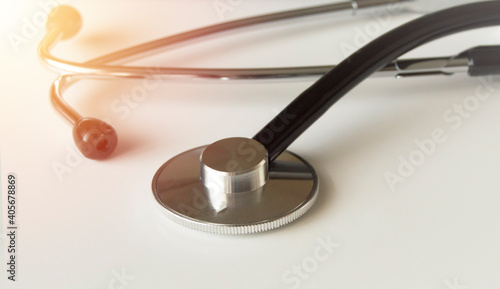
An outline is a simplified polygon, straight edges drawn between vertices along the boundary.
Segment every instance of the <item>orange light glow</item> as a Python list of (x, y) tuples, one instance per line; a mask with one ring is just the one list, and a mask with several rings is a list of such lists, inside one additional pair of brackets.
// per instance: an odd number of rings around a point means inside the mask
[(0, 11), (0, 32), (3, 34), (19, 25), (22, 18), (31, 5), (28, 1), (4, 1), (1, 6)]

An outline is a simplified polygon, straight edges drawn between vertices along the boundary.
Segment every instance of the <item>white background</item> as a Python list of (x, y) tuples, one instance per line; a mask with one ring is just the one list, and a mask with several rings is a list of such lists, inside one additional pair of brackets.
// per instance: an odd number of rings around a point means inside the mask
[[(121, 142), (110, 160), (93, 162), (75, 154), (70, 127), (52, 110), (47, 93), (57, 74), (44, 67), (37, 58), (36, 47), (45, 32), (36, 18), (45, 13), (40, 1), (4, 2), (2, 9), (0, 124), (1, 139), (2, 213), (5, 228), (6, 175), (11, 172), (18, 175), (18, 282), (7, 281), (3, 264), (0, 271), (1, 288), (338, 288), (355, 289), (380, 288), (431, 289), (498, 288), (500, 281), (500, 182), (498, 175), (500, 164), (500, 79), (496, 76), (490, 99), (481, 101), (456, 130), (442, 115), (486, 87), (477, 79), (464, 75), (399, 79), (368, 79), (341, 100), (289, 148), (313, 164), (321, 179), (318, 203), (301, 219), (280, 229), (255, 235), (223, 236), (192, 231), (166, 220), (151, 195), (151, 177), (166, 160), (188, 149), (233, 136), (252, 137), (268, 120), (315, 80), (242, 82), (194, 81), (165, 81), (125, 113), (123, 99), (143, 83), (139, 81), (82, 81), (67, 91), (65, 98), (84, 115), (105, 119), (114, 125)], [(420, 15), (386, 10), (385, 16), (361, 12), (356, 17), (327, 14), (240, 30), (138, 62), (146, 65), (249, 67), (336, 64), (347, 56), (344, 48), (366, 38), (370, 39)], [(84, 26), (76, 37), (56, 46), (54, 53), (63, 58), (82, 61), (128, 46), (221, 21), (327, 2), (323, 1), (232, 1), (234, 9), (218, 14), (213, 1), (70, 1), (83, 16)], [(487, 28), (448, 37), (418, 49), (407, 56), (452, 55), (479, 44), (500, 44), (499, 28)], [(397, 172), (401, 157), (407, 158), (418, 150), (415, 140), (429, 139), (439, 127), (447, 136), (414, 172), (392, 190), (383, 174)], [(339, 246), (321, 262), (312, 261), (322, 241), (330, 240)], [(22, 36), (27, 21), (37, 28), (31, 34)], [(292, 273), (294, 267), (306, 266), (302, 279)], [(19, 46), (10, 43), (14, 34), (25, 39)], [(57, 172), (53, 167), (63, 165), (71, 172)], [(2, 244), (2, 265), (6, 249)]]

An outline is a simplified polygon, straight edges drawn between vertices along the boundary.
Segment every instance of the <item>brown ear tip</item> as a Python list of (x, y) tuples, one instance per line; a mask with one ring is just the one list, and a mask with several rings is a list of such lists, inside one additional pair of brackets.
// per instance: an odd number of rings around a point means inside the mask
[(113, 127), (101, 120), (93, 118), (82, 118), (73, 126), (73, 138), (76, 145), (80, 151), (86, 158), (98, 160), (106, 159), (108, 157), (112, 154), (116, 147), (118, 142), (117, 134)]

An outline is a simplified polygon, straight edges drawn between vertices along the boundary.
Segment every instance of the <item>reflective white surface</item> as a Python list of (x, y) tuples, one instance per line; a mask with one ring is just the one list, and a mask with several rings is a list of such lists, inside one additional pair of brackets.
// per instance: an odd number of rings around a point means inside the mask
[[(239, 236), (219, 236), (189, 230), (167, 220), (158, 212), (150, 188), (152, 176), (165, 161), (187, 149), (232, 136), (252, 136), (312, 81), (243, 83), (199, 82), (83, 81), (68, 90), (68, 100), (86, 115), (103, 118), (116, 127), (121, 143), (112, 159), (102, 162), (81, 159), (74, 148), (70, 128), (53, 112), (48, 99), (48, 89), (56, 74), (47, 70), (37, 59), (35, 49), (43, 33), (41, 28), (15, 50), (8, 38), (10, 32), (22, 35), (24, 16), (29, 22), (42, 9), (34, 2), (12, 11), (18, 16), (8, 15), (1, 44), (0, 149), (2, 189), (8, 172), (16, 172), (19, 178), (19, 284), (6, 283), (4, 269), (0, 270), (1, 288), (228, 288), (428, 288), (499, 288), (500, 201), (498, 173), (500, 166), (500, 81), (497, 76), (492, 84), (463, 76), (368, 80), (337, 104), (292, 145), (291, 149), (309, 161), (317, 171), (321, 184), (318, 201), (310, 212), (293, 224), (262, 234)], [(367, 39), (417, 16), (413, 14), (400, 14), (395, 10), (382, 16), (359, 13), (356, 19), (321, 16), (250, 30), (141, 61), (152, 66), (159, 62), (190, 66), (281, 66), (337, 63)], [(83, 14), (84, 24), (81, 34), (57, 47), (55, 53), (68, 59), (85, 60), (130, 45), (220, 21), (305, 5), (305, 1), (263, 1), (247, 0), (223, 14), (217, 13), (211, 1), (71, 1)], [(455, 54), (477, 44), (500, 44), (500, 29), (490, 28), (456, 35), (428, 45), (408, 55), (418, 57)], [(404, 182), (396, 184), (393, 192), (384, 175), (388, 172), (396, 174), (404, 166)], [(423, 153), (423, 163), (413, 169), (400, 159), (418, 158)], [(437, 148), (428, 155), (419, 147), (430, 138)], [(462, 116), (455, 105), (467, 106)], [(327, 1), (306, 1), (310, 4)]]

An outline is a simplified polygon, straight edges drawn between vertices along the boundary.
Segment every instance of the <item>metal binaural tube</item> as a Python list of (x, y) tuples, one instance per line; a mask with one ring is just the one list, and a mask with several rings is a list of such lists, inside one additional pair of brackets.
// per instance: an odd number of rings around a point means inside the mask
[[(52, 11), (47, 23), (47, 33), (43, 38), (38, 47), (38, 53), (41, 60), (50, 67), (63, 72), (61, 76), (55, 80), (50, 89), (50, 95), (51, 101), (56, 110), (72, 125), (83, 117), (65, 101), (62, 94), (65, 87), (83, 78), (112, 78), (116, 77), (133, 78), (160, 77), (175, 77), (221, 79), (255, 79), (299, 77), (313, 75), (322, 75), (332, 67), (328, 66), (306, 67), (272, 68), (253, 69), (249, 70), (244, 68), (226, 69), (206, 69), (167, 67), (159, 67), (155, 68), (138, 66), (130, 67), (109, 64), (118, 61), (125, 61), (152, 53), (164, 50), (170, 46), (216, 33), (246, 26), (303, 16), (329, 12), (342, 11), (377, 6), (394, 2), (394, 0), (361, 0), (360, 5), (355, 1), (348, 1), (257, 16), (214, 25), (166, 37), (128, 48), (93, 59), (84, 63), (78, 63), (65, 60), (53, 56), (50, 51), (58, 41), (72, 37), (76, 34), (81, 26), (81, 18), (76, 10), (68, 6), (59, 6)], [(70, 30), (66, 29), (65, 24), (71, 25)], [(405, 2), (409, 0), (395, 0)]]

